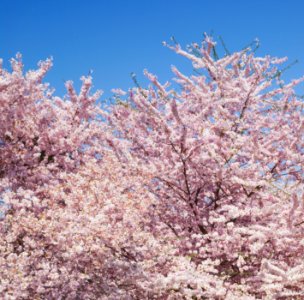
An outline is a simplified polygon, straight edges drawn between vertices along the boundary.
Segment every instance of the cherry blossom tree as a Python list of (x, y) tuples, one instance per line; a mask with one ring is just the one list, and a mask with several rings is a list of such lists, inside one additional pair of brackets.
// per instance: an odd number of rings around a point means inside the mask
[(160, 262), (164, 253), (172, 253), (174, 249), (165, 242), (155, 239), (150, 231), (144, 229), (143, 215), (150, 205), (149, 191), (145, 189), (144, 181), (149, 182), (151, 178), (136, 165), (125, 167), (109, 146), (111, 135), (101, 118), (102, 112), (95, 102), (99, 96), (99, 92), (90, 97), (91, 78), (82, 78), (83, 85), (78, 96), (70, 81), (66, 83), (68, 94), (64, 99), (52, 96), (51, 90), (41, 81), (51, 65), (50, 60), (40, 63), (40, 69), (23, 73), (21, 57), (19, 55), (16, 60), (12, 60), (12, 72), (1, 70), (0, 84), (1, 118), (1, 197), (4, 201), (0, 222), (0, 296), (4, 299), (144, 299), (157, 292), (150, 279), (162, 269)]
[[(303, 102), (296, 95), (293, 87), (303, 79), (286, 84), (280, 79), (278, 65), (287, 60), (269, 57), (255, 57), (250, 48), (218, 59), (211, 56), (216, 45), (208, 36), (200, 47), (195, 43), (187, 52), (177, 45), (170, 48), (191, 61), (194, 68), (201, 74), (188, 77), (172, 66), (179, 88), (170, 89), (168, 83), (161, 85), (156, 76), (144, 71), (152, 85), (147, 89), (138, 87), (131, 90), (128, 99), (114, 107), (108, 121), (118, 133), (114, 148), (123, 149), (146, 170), (150, 172), (153, 179), (147, 187), (155, 197), (149, 214), (151, 230), (158, 236), (166, 236), (171, 232), (176, 238), (174, 244), (178, 250), (176, 256), (190, 259), (188, 266), (195, 266), (196, 271), (189, 274), (188, 269), (180, 270), (184, 276), (180, 280), (177, 272), (172, 274), (175, 280), (174, 289), (178, 298), (213, 299), (299, 299), (304, 296), (304, 266), (302, 257), (304, 253), (304, 206), (303, 195), (304, 127)], [(206, 274), (214, 276), (221, 281), (214, 291), (217, 281), (206, 281)], [(212, 261), (213, 271), (202, 267), (206, 261)], [(202, 268), (202, 274), (197, 270)]]
[(144, 71), (151, 83), (147, 89), (138, 86), (128, 91), (114, 90), (118, 102), (102, 111), (96, 103), (100, 93), (90, 94), (92, 82), (91, 77), (84, 77), (79, 95), (70, 82), (66, 82), (67, 96), (62, 99), (54, 95), (43, 79), (51, 64), (50, 60), (41, 63), (38, 70), (24, 73), (20, 56), (12, 62), (12, 72), (0, 69), (0, 143), (1, 196), (6, 204), (0, 224), (0, 294), (3, 299), (274, 299), (302, 299), (304, 295), (304, 205), (303, 196), (304, 126), (303, 101), (295, 94), (294, 87), (302, 80), (295, 80), (286, 85), (280, 78), (279, 66), (287, 59), (256, 57), (249, 48), (220, 58), (212, 55), (216, 43), (207, 36), (201, 46), (194, 44), (185, 52), (178, 44), (169, 47), (192, 62), (197, 74), (188, 77), (173, 67), (176, 78), (172, 89), (168, 83), (161, 85), (156, 76)]

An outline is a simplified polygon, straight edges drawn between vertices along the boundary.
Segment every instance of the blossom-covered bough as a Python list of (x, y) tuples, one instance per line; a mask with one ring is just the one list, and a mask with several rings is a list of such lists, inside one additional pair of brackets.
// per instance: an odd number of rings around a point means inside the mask
[(257, 57), (248, 49), (217, 59), (211, 55), (216, 44), (207, 36), (200, 47), (196, 44), (187, 52), (177, 45), (170, 48), (189, 59), (198, 73), (189, 78), (173, 67), (178, 87), (174, 89), (160, 83), (156, 76), (144, 71), (152, 85), (145, 89), (139, 86), (127, 92), (116, 90), (118, 101), (106, 111), (99, 108), (95, 103), (100, 94), (90, 96), (91, 78), (83, 78), (83, 85), (78, 96), (69, 81), (67, 85), (68, 96), (64, 99), (54, 97), (42, 79), (52, 62), (42, 62), (38, 70), (23, 74), (20, 59), (13, 60), (11, 73), (1, 69), (0, 80), (0, 142), (1, 191), (6, 207), (0, 225), (0, 296), (5, 299), (304, 299), (304, 203), (303, 196), (304, 128), (303, 101), (296, 96), (294, 87), (300, 80), (285, 84), (278, 76), (278, 66), (286, 60), (269, 57)]
[(52, 91), (42, 80), (52, 65), (52, 60), (47, 60), (38, 64), (40, 68), (36, 71), (30, 71), (24, 74), (21, 57), (19, 53), (16, 59), (12, 59), (12, 73), (1, 68), (0, 79), (1, 107), (0, 122), (1, 130), (0, 137), (1, 145), (0, 149), (1, 159), (0, 171), (3, 178), (8, 180), (10, 185), (15, 189), (21, 187), (33, 190), (52, 179), (57, 180), (56, 175), (58, 171), (67, 170), (71, 171), (81, 165), (88, 152), (81, 151), (84, 145), (90, 146), (100, 133), (95, 120), (100, 109), (94, 103), (100, 97), (100, 92), (96, 92), (92, 97), (88, 94), (91, 84), (91, 77), (82, 78), (83, 83), (80, 94), (77, 96), (70, 80), (65, 84), (68, 92), (67, 99), (61, 99), (52, 95)]

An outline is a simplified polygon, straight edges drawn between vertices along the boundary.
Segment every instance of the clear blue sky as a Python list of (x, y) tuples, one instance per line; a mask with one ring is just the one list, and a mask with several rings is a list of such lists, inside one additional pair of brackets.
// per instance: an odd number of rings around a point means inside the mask
[(8, 60), (18, 52), (23, 54), (26, 69), (34, 68), (37, 62), (50, 56), (54, 57), (54, 66), (46, 78), (56, 89), (56, 94), (60, 95), (64, 93), (64, 80), (72, 79), (78, 85), (80, 76), (93, 69), (94, 86), (105, 91), (106, 97), (111, 89), (119, 87), (126, 89), (133, 85), (129, 74), (134, 71), (142, 82), (142, 72), (145, 67), (164, 81), (171, 79), (170, 65), (174, 64), (182, 70), (191, 71), (190, 66), (186, 60), (179, 57), (168, 49), (162, 46), (162, 41), (169, 41), (172, 35), (184, 46), (193, 42), (200, 42), (204, 32), (222, 36), (230, 50), (238, 50), (257, 37), (261, 42), (261, 47), (258, 53), (262, 55), (287, 56), (292, 60), (299, 59), (299, 63), (286, 73), (285, 78), (294, 78), (304, 75), (304, 0), (278, 0), (230, 1), (220, 0), (216, 1), (194, 0), (156, 0), (152, 1), (144, 0), (85, 0), (0, 0), (0, 55), (8, 68)]

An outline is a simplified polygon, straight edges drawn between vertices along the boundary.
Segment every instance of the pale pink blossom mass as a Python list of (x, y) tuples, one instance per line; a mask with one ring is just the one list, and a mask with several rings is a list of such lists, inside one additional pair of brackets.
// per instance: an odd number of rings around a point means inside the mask
[(304, 171), (304, 103), (293, 89), (302, 79), (286, 84), (281, 81), (279, 67), (286, 59), (255, 56), (254, 52), (248, 49), (219, 58), (212, 56), (216, 43), (207, 36), (201, 46), (195, 44), (186, 51), (180, 45), (168, 46), (191, 61), (197, 73), (191, 76), (184, 75), (174, 66), (172, 70), (176, 77), (174, 85), (160, 83), (155, 75), (144, 71), (151, 84), (146, 88), (138, 86), (126, 92), (120, 89), (114, 89), (116, 102), (103, 109), (96, 103), (102, 93), (91, 94), (92, 77), (82, 77), (82, 86), (78, 94), (69, 80), (66, 84), (67, 94), (64, 98), (54, 96), (52, 90), (42, 79), (52, 65), (52, 60), (41, 61), (38, 70), (24, 72), (20, 53), (11, 62), (11, 71), (0, 68), (0, 191), (3, 202), (0, 223), (0, 299), (24, 299), (219, 299), (304, 299)]

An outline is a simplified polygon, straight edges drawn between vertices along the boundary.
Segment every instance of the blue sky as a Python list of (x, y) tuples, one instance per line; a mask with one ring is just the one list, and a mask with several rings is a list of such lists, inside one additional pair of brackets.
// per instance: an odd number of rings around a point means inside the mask
[(107, 0), (89, 0), (85, 1), (75, 0), (0, 0), (0, 57), (4, 59), (5, 67), (9, 67), (8, 60), (18, 52), (22, 53), (26, 69), (34, 68), (39, 60), (54, 56), (54, 66), (46, 78), (56, 90), (57, 95), (64, 95), (64, 80), (72, 79), (78, 87), (80, 75), (87, 74), (92, 68), (95, 88), (103, 89), (107, 98), (111, 89), (119, 87), (125, 89), (134, 86), (129, 73), (136, 72), (139, 81), (145, 84), (142, 74), (143, 69), (147, 68), (150, 72), (157, 74), (161, 81), (167, 81), (173, 77), (169, 67), (173, 64), (185, 72), (191, 72), (191, 66), (186, 60), (178, 56), (170, 50), (162, 46), (162, 41), (170, 41), (171, 35), (184, 46), (193, 42), (201, 42), (204, 32), (213, 32), (214, 36), (221, 35), (231, 51), (238, 50), (256, 38), (260, 39), (261, 45), (258, 54), (262, 55), (269, 54), (276, 56), (288, 56), (291, 62), (297, 58), (300, 62), (285, 74), (286, 79), (296, 78), (304, 74), (304, 1), (300, 0), (281, 1), (277, 0), (234, 1), (162, 0), (149, 1), (145, 0)]

